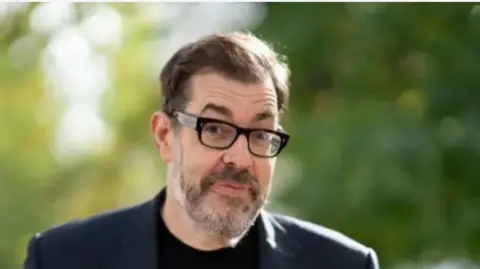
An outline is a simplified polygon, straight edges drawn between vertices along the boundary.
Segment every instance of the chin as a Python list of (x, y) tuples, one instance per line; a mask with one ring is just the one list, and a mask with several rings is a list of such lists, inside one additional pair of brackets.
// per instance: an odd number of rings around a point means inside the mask
[(223, 237), (227, 237), (232, 238), (240, 236), (252, 226), (258, 215), (257, 211), (254, 212), (252, 207), (247, 211), (240, 207), (236, 207), (228, 206), (227, 204), (216, 201), (208, 201), (204, 200), (202, 204), (197, 207), (196, 213), (193, 213), (194, 217), (205, 230)]

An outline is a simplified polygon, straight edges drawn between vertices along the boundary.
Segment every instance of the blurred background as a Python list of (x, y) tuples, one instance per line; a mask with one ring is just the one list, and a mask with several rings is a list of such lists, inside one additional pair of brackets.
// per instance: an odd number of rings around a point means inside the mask
[(382, 268), (405, 269), (419, 268), (454, 269), (478, 268), (480, 253), (480, 7), (472, 3), (205, 3), (110, 3), (106, 4), (84, 3), (0, 3), (0, 269), (19, 269), (25, 257), (25, 246), (32, 235), (59, 223), (150, 199), (164, 185), (164, 167), (154, 148), (149, 131), (150, 114), (159, 107), (158, 72), (171, 54), (186, 42), (216, 31), (249, 30), (270, 41), (276, 49), (288, 57), (293, 72), (290, 108), (283, 121), (292, 138), (289, 146), (278, 160), (271, 210), (291, 214), (340, 231), (377, 250)]

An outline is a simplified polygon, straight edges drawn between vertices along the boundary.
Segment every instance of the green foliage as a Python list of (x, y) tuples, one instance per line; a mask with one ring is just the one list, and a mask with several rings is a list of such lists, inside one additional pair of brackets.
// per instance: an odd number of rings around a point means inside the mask
[(480, 199), (478, 195), (480, 172), (477, 166), (480, 161), (480, 102), (478, 73), (480, 61), (479, 15), (472, 12), (473, 4), (432, 4), (342, 3), (322, 4), (277, 3), (268, 5), (269, 16), (257, 30), (262, 36), (276, 41), (284, 46), (282, 51), (289, 57), (293, 73), (292, 106), (286, 125), (293, 136), (288, 153), (300, 159), (303, 171), (300, 185), (278, 198), (284, 203), (298, 209), (298, 215), (344, 232), (378, 249), (382, 265), (389, 267), (400, 260), (411, 259), (428, 259), (433, 260), (467, 256), (478, 257), (480, 249)]
[[(478, 72), (480, 68), (480, 14), (473, 4), (462, 3), (420, 4), (354, 3), (267, 3), (267, 17), (255, 31), (275, 44), (288, 58), (293, 72), (291, 105), (283, 123), (292, 135), (291, 142), (279, 161), (275, 208), (341, 231), (377, 249), (383, 269), (406, 260), (439, 260), (460, 257), (478, 258), (480, 251), (480, 180), (480, 98)], [(0, 268), (17, 268), (24, 258), (26, 241), (34, 234), (58, 223), (149, 198), (162, 185), (164, 168), (158, 157), (149, 133), (150, 114), (158, 107), (159, 91), (156, 79), (156, 51), (150, 46), (157, 37), (158, 26), (148, 23), (138, 4), (108, 4), (122, 14), (124, 29), (123, 43), (117, 50), (93, 46), (94, 51), (108, 56), (112, 81), (102, 97), (102, 115), (114, 134), (107, 144), (97, 145), (85, 156), (69, 159), (56, 157), (53, 153), (56, 126), (65, 105), (65, 101), (49, 93), (48, 79), (41, 66), (42, 54), (50, 35), (31, 32), (30, 13), (38, 4), (31, 4), (0, 24), (0, 171)], [(76, 24), (81, 23), (95, 4), (75, 4)], [(23, 57), (12, 60), (12, 47), (20, 47)], [(294, 183), (291, 188), (279, 188), (289, 182)], [(23, 40), (27, 46), (12, 46)]]

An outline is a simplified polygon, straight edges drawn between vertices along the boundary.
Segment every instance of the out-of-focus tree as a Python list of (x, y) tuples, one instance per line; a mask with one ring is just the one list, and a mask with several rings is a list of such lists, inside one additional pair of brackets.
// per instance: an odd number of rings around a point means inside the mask
[(302, 172), (301, 183), (278, 199), (297, 210), (298, 215), (344, 232), (378, 249), (382, 265), (389, 267), (400, 260), (417, 259), (446, 259), (450, 257), (480, 257), (480, 168), (480, 81), (477, 76), (480, 65), (480, 18), (478, 5), (457, 3), (437, 4), (345, 3), (318, 4), (268, 3), (268, 17), (256, 31), (265, 37), (277, 41), (284, 46), (282, 52), (288, 56), (293, 72), (292, 105), (286, 124), (293, 137), (288, 152), (300, 159)]
[(156, 25), (145, 23), (141, 15), (142, 10), (136, 4), (74, 4), (73, 9), (75, 20), (70, 22), (72, 28), (79, 27), (99, 6), (112, 13), (120, 12), (125, 25), (123, 42), (119, 50), (91, 45), (91, 51), (106, 56), (112, 66), (111, 71), (113, 79), (102, 99), (102, 115), (113, 131), (113, 139), (104, 145), (96, 145), (91, 152), (72, 158), (55, 155), (56, 128), (66, 102), (53, 90), (51, 81), (41, 63), (46, 60), (45, 49), (58, 30), (47, 32), (35, 32), (31, 29), (39, 26), (33, 24), (32, 13), (41, 8), (59, 8), (53, 4), (1, 4), (0, 45), (0, 119), (2, 125), (0, 135), (0, 268), (18, 268), (25, 256), (25, 246), (32, 235), (49, 227), (74, 218), (84, 217), (94, 213), (133, 203), (155, 193), (162, 181), (162, 169), (156, 162), (154, 148), (149, 137), (149, 115), (158, 105), (158, 88), (155, 80), (147, 75), (153, 70), (145, 70), (152, 67), (151, 54), (157, 52), (146, 46), (156, 37)]
[[(473, 4), (457, 3), (429, 4), (345, 3), (268, 3), (265, 19), (255, 32), (284, 47), (278, 47), (289, 59), (293, 73), (291, 106), (286, 115), (284, 125), (292, 135), (291, 143), (279, 159), (274, 205), (304, 218), (341, 231), (375, 248), (383, 267), (388, 268), (404, 260), (425, 259), (441, 260), (466, 256), (476, 258), (480, 252), (480, 196), (477, 192), (480, 186), (480, 120), (480, 99), (478, 73), (480, 69), (480, 11)], [(55, 153), (56, 127), (68, 102), (52, 90), (56, 85), (42, 64), (53, 59), (45, 54), (59, 30), (46, 30), (50, 24), (37, 25), (34, 18), (47, 3), (17, 5), (20, 10), (8, 12), (0, 5), (0, 123), (0, 268), (17, 268), (24, 258), (26, 241), (34, 234), (52, 225), (149, 198), (162, 184), (163, 167), (149, 135), (149, 117), (158, 106), (159, 89), (155, 78), (157, 70), (156, 41), (162, 28), (147, 19), (151, 13), (149, 4), (126, 3), (104, 4), (75, 4), (71, 10), (74, 19), (67, 24), (69, 31), (93, 23), (92, 14), (99, 10), (121, 22), (121, 42), (116, 47), (102, 45), (102, 36), (92, 37), (98, 42), (86, 42), (89, 53), (105, 61), (109, 68), (108, 83), (101, 99), (102, 117), (109, 126), (110, 134), (106, 144), (94, 145), (86, 154), (75, 157), (62, 156)], [(293, 183), (293, 189), (281, 188), (283, 183)], [(79, 126), (75, 131), (82, 132), (84, 127)]]

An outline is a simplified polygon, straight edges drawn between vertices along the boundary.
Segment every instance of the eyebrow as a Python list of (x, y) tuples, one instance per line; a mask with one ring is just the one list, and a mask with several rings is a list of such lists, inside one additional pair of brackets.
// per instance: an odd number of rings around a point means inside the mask
[[(233, 112), (228, 108), (224, 106), (211, 103), (208, 103), (208, 104), (204, 106), (200, 113), (201, 114), (202, 114), (208, 111), (212, 111), (228, 118), (231, 119), (233, 118)], [(252, 122), (256, 122), (275, 117), (275, 113), (270, 110), (266, 110), (256, 114)]]

